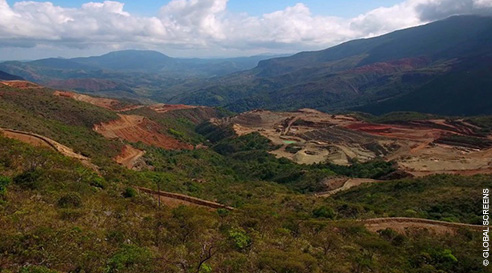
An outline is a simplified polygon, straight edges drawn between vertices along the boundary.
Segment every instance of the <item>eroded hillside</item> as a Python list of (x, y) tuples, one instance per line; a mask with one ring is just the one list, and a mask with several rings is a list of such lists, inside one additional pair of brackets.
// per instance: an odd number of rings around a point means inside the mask
[(396, 122), (382, 124), (366, 122), (349, 115), (332, 115), (309, 109), (303, 109), (293, 112), (250, 111), (230, 118), (211, 120), (215, 124), (220, 126), (232, 125), (236, 134), (241, 135), (257, 132), (271, 140), (279, 148), (270, 152), (276, 156), (288, 158), (300, 164), (308, 164), (319, 163), (327, 161), (339, 165), (348, 165), (355, 161), (366, 162), (377, 158), (381, 158), (387, 161), (396, 161), (399, 169), (416, 176), (440, 173), (452, 173), (468, 175), (480, 173), (492, 173), (492, 145), (491, 136), (482, 134), (479, 127), (461, 119), (448, 120), (444, 119), (434, 119)]

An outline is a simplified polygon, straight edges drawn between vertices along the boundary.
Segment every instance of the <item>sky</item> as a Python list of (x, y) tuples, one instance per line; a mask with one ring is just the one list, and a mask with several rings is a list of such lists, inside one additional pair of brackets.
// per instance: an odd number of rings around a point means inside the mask
[(130, 49), (156, 50), (174, 57), (219, 57), (248, 56), (260, 54), (280, 54), (323, 49), (353, 39), (372, 37), (400, 29), (419, 25), (456, 15), (467, 14), (492, 15), (492, 0), (346, 0), (340, 1), (318, 0), (270, 0), (266, 1), (250, 0), (173, 0), (169, 1), (147, 0), (94, 1), (80, 0), (26, 1), (0, 0), (0, 60), (25, 60), (52, 57), (72, 57), (98, 55), (117, 50)]

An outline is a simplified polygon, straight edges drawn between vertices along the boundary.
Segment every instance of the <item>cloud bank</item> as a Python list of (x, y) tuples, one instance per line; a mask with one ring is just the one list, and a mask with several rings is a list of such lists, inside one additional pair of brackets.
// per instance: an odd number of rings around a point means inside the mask
[(0, 0), (0, 47), (8, 48), (48, 47), (70, 49), (105, 48), (110, 49), (137, 48), (158, 49), (165, 52), (169, 50), (177, 52), (207, 52), (217, 53), (230, 51), (247, 53), (293, 51), (323, 48), (351, 39), (375, 36), (395, 30), (413, 26), (459, 14), (476, 14), (487, 15), (492, 14), (492, 0), (408, 0), (391, 7), (382, 7), (350, 19), (313, 15), (309, 8), (302, 3), (271, 13), (260, 16), (252, 16), (232, 13), (227, 10), (227, 0), (174, 0), (161, 8), (157, 15), (150, 17), (136, 16), (124, 10), (124, 3), (111, 1), (85, 3), (80, 8), (67, 8), (56, 6), (49, 2), (36, 2), (30, 1), (18, 2), (11, 6), (4, 0)]

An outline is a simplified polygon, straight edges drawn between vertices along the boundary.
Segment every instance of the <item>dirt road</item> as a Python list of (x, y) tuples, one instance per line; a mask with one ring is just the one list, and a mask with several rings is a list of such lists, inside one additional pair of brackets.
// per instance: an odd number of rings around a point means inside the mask
[(122, 152), (117, 156), (116, 156), (115, 160), (117, 163), (122, 165), (129, 169), (135, 169), (137, 162), (145, 153), (145, 151), (139, 150), (134, 148), (130, 145), (125, 145), (123, 148)]
[(79, 160), (82, 164), (98, 172), (99, 168), (95, 165), (91, 163), (90, 159), (84, 156), (74, 152), (72, 149), (64, 145), (44, 136), (28, 132), (21, 131), (9, 129), (4, 129), (0, 128), (0, 133), (8, 138), (15, 139), (28, 144), (39, 147), (47, 147), (59, 152), (65, 156)]
[(172, 207), (176, 207), (180, 205), (189, 205), (209, 208), (210, 209), (221, 209), (219, 208), (230, 210), (235, 210), (234, 208), (218, 203), (210, 201), (189, 196), (181, 194), (174, 193), (162, 191), (157, 191), (142, 187), (137, 187), (138, 190), (145, 193), (150, 194), (156, 198), (160, 198), (163, 203), (167, 205)]
[(379, 180), (360, 178), (347, 178), (347, 179), (343, 184), (341, 187), (325, 192), (316, 194), (317, 197), (328, 197), (342, 191), (344, 191), (357, 186), (368, 183), (376, 183), (385, 182)]
[(437, 234), (452, 234), (456, 233), (459, 229), (463, 228), (468, 229), (479, 232), (483, 230), (483, 226), (460, 223), (456, 223), (433, 220), (418, 218), (395, 217), (393, 218), (375, 218), (373, 219), (359, 220), (364, 223), (364, 224), (367, 229), (373, 232), (390, 228), (399, 233), (404, 234), (411, 231), (420, 230), (428, 230)]

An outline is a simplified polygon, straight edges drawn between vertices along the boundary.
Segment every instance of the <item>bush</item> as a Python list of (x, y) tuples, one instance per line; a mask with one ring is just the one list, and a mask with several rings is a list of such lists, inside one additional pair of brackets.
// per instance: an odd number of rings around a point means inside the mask
[(40, 185), (39, 180), (41, 176), (41, 172), (39, 170), (35, 169), (30, 169), (18, 175), (13, 179), (14, 183), (24, 189), (38, 189)]
[(95, 177), (90, 183), (91, 186), (103, 189), (107, 188), (106, 187), (106, 183), (104, 179), (100, 177)]
[(229, 238), (233, 243), (233, 244), (238, 250), (242, 250), (246, 248), (251, 245), (252, 242), (251, 238), (247, 235), (245, 231), (241, 229), (232, 229), (228, 232)]
[(57, 205), (61, 208), (78, 208), (82, 206), (82, 200), (81, 196), (77, 193), (70, 193), (61, 197), (58, 201)]
[(106, 273), (121, 272), (137, 272), (152, 271), (148, 269), (150, 269), (152, 265), (152, 257), (151, 253), (148, 249), (130, 245), (124, 245), (108, 262), (107, 267), (105, 271)]
[(127, 187), (123, 193), (123, 197), (127, 198), (131, 198), (137, 196), (137, 191), (135, 189), (128, 187), (128, 189)]
[(312, 213), (315, 218), (324, 218), (333, 219), (335, 216), (335, 211), (331, 208), (326, 206), (322, 206), (315, 209), (314, 209)]

